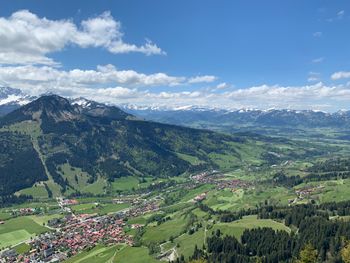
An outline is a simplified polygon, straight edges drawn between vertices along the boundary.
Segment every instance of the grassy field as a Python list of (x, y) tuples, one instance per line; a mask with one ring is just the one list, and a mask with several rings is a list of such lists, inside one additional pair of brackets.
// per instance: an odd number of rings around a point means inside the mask
[(243, 190), (244, 189), (238, 189), (233, 192), (229, 190), (213, 191), (209, 192), (207, 199), (203, 202), (215, 210), (235, 210), (253, 208), (258, 204), (268, 199), (271, 204), (288, 205), (288, 199), (292, 199), (296, 197), (296, 196), (293, 190), (289, 190), (283, 187), (264, 187), (256, 186), (255, 188)]
[(127, 247), (127, 246), (123, 248), (116, 254), (113, 262), (116, 263), (155, 263), (160, 262), (149, 255), (148, 250), (147, 248), (141, 247)]
[(25, 243), (20, 243), (22, 244), (17, 245), (14, 247), (15, 251), (19, 254), (23, 254), (29, 252), (30, 250), (30, 245)]
[(350, 189), (350, 179), (341, 179), (337, 180), (332, 180), (320, 182), (312, 182), (298, 186), (296, 189), (301, 187), (310, 186), (322, 186), (325, 188), (318, 190), (320, 191), (315, 192), (315, 194), (311, 195), (312, 198), (318, 200), (322, 203), (327, 202), (335, 202), (333, 201), (339, 202), (343, 201), (350, 200), (350, 195), (349, 197)]
[(122, 192), (127, 191), (131, 191), (134, 189), (146, 188), (147, 187), (153, 183), (164, 181), (165, 180), (160, 178), (156, 179), (151, 177), (143, 177), (144, 181), (141, 181), (139, 177), (135, 176), (125, 176), (127, 177), (123, 177), (115, 179), (111, 184), (111, 188), (112, 192), (117, 192), (121, 191)]
[(37, 215), (29, 216), (29, 218), (33, 220), (33, 221), (39, 225), (45, 225), (49, 222), (47, 221), (57, 218), (61, 218), (64, 216), (59, 214), (54, 214), (52, 215)]
[[(261, 227), (270, 227), (276, 230), (282, 230), (287, 231), (289, 234), (291, 230), (283, 224), (269, 219), (259, 219), (255, 216), (247, 216), (242, 219), (231, 223), (217, 223), (210, 226), (207, 230), (205, 222), (203, 227), (191, 235), (185, 233), (175, 238), (173, 242), (167, 242), (162, 245), (164, 251), (167, 251), (171, 249), (176, 247), (177, 254), (180, 256), (182, 254), (187, 259), (192, 255), (196, 244), (198, 248), (202, 247), (205, 241), (206, 237), (212, 235), (218, 228), (225, 235), (232, 235), (239, 239), (243, 233), (244, 229), (249, 229)], [(198, 214), (197, 209), (192, 211), (194, 214)], [(199, 213), (200, 216), (204, 216), (203, 214)]]
[(0, 248), (9, 246), (14, 245), (26, 240), (35, 235), (48, 231), (48, 229), (38, 224), (32, 219), (29, 217), (20, 217), (6, 220), (4, 224), (0, 226)]
[(178, 245), (180, 246), (176, 248), (178, 256), (179, 255), (184, 255), (185, 259), (187, 259), (194, 254), (193, 253), (196, 244), (198, 248), (202, 248), (203, 244), (204, 244), (205, 238), (206, 233), (204, 228), (200, 228), (198, 231), (191, 235), (187, 234), (187, 233), (176, 238), (172, 244), (172, 246)]
[(65, 261), (65, 263), (145, 263), (145, 262), (149, 263), (153, 263), (160, 262), (148, 255), (148, 249), (143, 247), (131, 247), (124, 245), (119, 245), (115, 246), (107, 247), (99, 245), (89, 251), (84, 251)]
[(21, 194), (30, 195), (34, 197), (32, 198), (48, 198), (48, 193), (43, 184), (35, 184), (34, 186), (27, 188), (24, 189), (18, 192)]
[(275, 230), (282, 230), (286, 231), (290, 234), (291, 229), (281, 223), (274, 221), (270, 219), (257, 219), (257, 216), (253, 215), (251, 216), (246, 216), (239, 220), (229, 223), (219, 223), (215, 224), (211, 230), (212, 232), (218, 230), (216, 229), (220, 229), (221, 232), (226, 235), (232, 235), (239, 239), (243, 233), (245, 229), (250, 229), (262, 227), (269, 227), (274, 229)]
[(0, 215), (0, 220), (6, 220), (11, 218), (13, 216), (11, 214), (7, 212), (2, 212), (1, 210)]
[(78, 214), (94, 214), (96, 213), (100, 215), (104, 215), (110, 213), (119, 211), (129, 207), (131, 205), (127, 203), (119, 204), (114, 204), (110, 203), (106, 204), (94, 203), (87, 203), (85, 204), (81, 204), (75, 205), (71, 207), (74, 212)]
[(146, 243), (152, 242), (156, 242), (161, 243), (167, 241), (171, 236), (175, 237), (180, 235), (184, 230), (188, 220), (185, 215), (181, 215), (180, 213), (177, 213), (171, 217), (171, 220), (167, 221), (166, 222), (159, 225), (149, 225), (147, 228), (145, 233), (142, 238), (142, 241)]
[(112, 189), (115, 191), (129, 191), (133, 189), (137, 189), (139, 184), (139, 181), (137, 177), (129, 176), (125, 177), (122, 177), (117, 179), (113, 182), (112, 183)]
[(84, 251), (65, 261), (65, 263), (100, 263), (113, 262), (113, 260), (118, 249), (116, 246), (106, 247), (99, 245), (97, 245), (97, 246), (89, 251)]
[(70, 163), (65, 163), (65, 164), (58, 166), (60, 173), (65, 180), (66, 178), (68, 182), (71, 187), (70, 189), (69, 187), (67, 194), (72, 193), (76, 190), (78, 190), (81, 192), (85, 193), (102, 194), (104, 193), (107, 186), (107, 184), (106, 180), (100, 177), (98, 177), (96, 181), (91, 184), (87, 182), (89, 181), (90, 175), (82, 170), (81, 168), (74, 167), (69, 164)]

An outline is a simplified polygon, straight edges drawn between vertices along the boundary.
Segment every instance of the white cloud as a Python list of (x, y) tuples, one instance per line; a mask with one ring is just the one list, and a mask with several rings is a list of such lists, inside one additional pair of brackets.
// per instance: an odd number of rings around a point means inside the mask
[(232, 86), (224, 82), (223, 83), (219, 83), (216, 87), (217, 90), (221, 90), (226, 89), (231, 87)]
[(320, 58), (316, 58), (312, 60), (312, 63), (320, 63), (324, 61), (324, 57), (318, 57)]
[(121, 85), (133, 88), (137, 87), (158, 86), (174, 86), (182, 84), (186, 84), (187, 78), (179, 76), (181, 77), (170, 76), (164, 73), (145, 74), (130, 70), (118, 70), (112, 65), (98, 66), (96, 70), (87, 70), (75, 69), (67, 71), (48, 66), (22, 65), (24, 66), (0, 66), (0, 79), (15, 86), (21, 86), (30, 91), (35, 92), (36, 87), (47, 87), (47, 88), (60, 86), (74, 89), (77, 87), (94, 87), (97, 85), (103, 86), (110, 85)]
[[(19, 88), (32, 95), (37, 95), (47, 92), (52, 92), (64, 96), (77, 97), (81, 96), (102, 102), (117, 104), (128, 103), (140, 105), (177, 106), (196, 105), (223, 108), (258, 108), (265, 109), (273, 107), (279, 108), (333, 110), (344, 108), (348, 108), (348, 101), (350, 101), (350, 85), (327, 86), (320, 82), (311, 85), (295, 86), (263, 85), (238, 89), (234, 89), (230, 84), (220, 83), (213, 88), (202, 88), (194, 89), (188, 86), (189, 77), (176, 77), (161, 73), (157, 73), (148, 75), (130, 70), (117, 70), (113, 65), (100, 66), (95, 70), (86, 70), (76, 69), (67, 71), (47, 66), (40, 66), (26, 65), (24, 66), (0, 66), (0, 79), (12, 87)], [(182, 89), (188, 87), (185, 91), (174, 89), (159, 91), (141, 89), (141, 87), (148, 87), (157, 86), (166, 87), (175, 85), (182, 85)], [(341, 75), (334, 75), (334, 78), (341, 77), (350, 77), (350, 73), (342, 72)], [(318, 76), (317, 72), (310, 72), (310, 76)]]
[(113, 18), (109, 12), (105, 12), (98, 16), (82, 21), (80, 25), (76, 25), (72, 20), (52, 20), (45, 18), (41, 18), (27, 10), (23, 10), (13, 13), (9, 18), (0, 17), (0, 64), (43, 64), (52, 65), (57, 63), (47, 56), (51, 53), (59, 51), (70, 45), (76, 45), (82, 48), (95, 47), (100, 47), (105, 49), (114, 54), (121, 53), (139, 52), (148, 55), (155, 55), (164, 54), (166, 53), (148, 39), (144, 45), (138, 46), (134, 44), (125, 43), (123, 40), (123, 33), (121, 27), (121, 23)]
[[(60, 68), (49, 66), (21, 65), (13, 66), (0, 66), (0, 79), (11, 86), (20, 87), (33, 95), (35, 95), (46, 92), (47, 90), (54, 91), (57, 87), (69, 89), (105, 87), (110, 86), (121, 86), (134, 89), (135, 88), (160, 87), (187, 86), (189, 82), (194, 83), (207, 82), (216, 78), (212, 76), (199, 76), (195, 77), (173, 76), (160, 72), (152, 74), (146, 74), (137, 72), (133, 70), (119, 70), (109, 63), (108, 65), (100, 65), (94, 70), (84, 70), (80, 69), (64, 70)], [(196, 82), (191, 82), (195, 78)]]
[(199, 76), (193, 77), (188, 80), (188, 83), (192, 84), (199, 83), (207, 83), (214, 82), (217, 78), (214, 76), (209, 75), (205, 75), (203, 76)]
[(336, 72), (331, 75), (331, 77), (333, 80), (337, 80), (346, 78), (350, 78), (350, 72), (344, 71), (338, 71), (340, 72)]
[(309, 72), (308, 75), (308, 82), (313, 82), (320, 81), (321, 74), (317, 72)]
[(323, 33), (319, 31), (318, 32), (314, 32), (313, 35), (314, 37), (319, 38), (317, 37), (322, 37)]

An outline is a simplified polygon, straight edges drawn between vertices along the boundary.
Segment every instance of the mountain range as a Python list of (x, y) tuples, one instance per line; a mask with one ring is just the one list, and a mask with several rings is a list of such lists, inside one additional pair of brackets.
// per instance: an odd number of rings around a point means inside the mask
[[(270, 130), (265, 128), (292, 129), (303, 129), (308, 128), (312, 129), (319, 128), (325, 128), (350, 129), (350, 110), (342, 110), (332, 113), (310, 110), (271, 109), (267, 110), (251, 109), (243, 109), (231, 110), (191, 106), (174, 107), (142, 106), (128, 104), (118, 105), (122, 110), (140, 118), (153, 121), (171, 124), (230, 132), (244, 131), (249, 130), (260, 133), (265, 133)], [(4, 115), (38, 98), (24, 94), (21, 90), (6, 87), (0, 88), (0, 116)], [(103, 104), (81, 98), (70, 99), (72, 104), (76, 104), (84, 108), (99, 105), (103, 108)]]

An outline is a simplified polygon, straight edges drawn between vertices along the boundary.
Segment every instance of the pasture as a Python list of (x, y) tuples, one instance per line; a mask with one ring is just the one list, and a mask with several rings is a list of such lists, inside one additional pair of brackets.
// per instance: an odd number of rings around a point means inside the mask
[(0, 248), (15, 245), (28, 239), (33, 236), (46, 232), (48, 229), (42, 226), (35, 222), (32, 218), (28, 217), (19, 217), (7, 220), (6, 220), (4, 224), (0, 225)]
[(291, 229), (283, 224), (273, 220), (269, 219), (258, 219), (256, 215), (252, 215), (250, 216), (246, 216), (239, 220), (233, 222), (227, 223), (218, 223), (213, 226), (211, 230), (211, 232), (215, 232), (218, 228), (224, 235), (233, 235), (239, 240), (245, 229), (248, 229), (268, 227), (273, 229), (276, 230), (281, 230), (285, 231), (289, 233), (291, 232)]

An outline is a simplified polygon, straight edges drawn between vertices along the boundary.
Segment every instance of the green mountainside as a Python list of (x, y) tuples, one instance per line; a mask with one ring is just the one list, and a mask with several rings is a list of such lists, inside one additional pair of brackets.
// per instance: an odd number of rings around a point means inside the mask
[(0, 119), (0, 194), (4, 196), (16, 192), (31, 195), (34, 190), (36, 195), (42, 192), (45, 197), (57, 196), (63, 193), (70, 194), (75, 192), (104, 193), (109, 182), (121, 177), (130, 176), (160, 178), (179, 176), (183, 173), (211, 169), (230, 170), (244, 166), (255, 166), (268, 165), (290, 159), (293, 155), (306, 156), (323, 153), (323, 149), (316, 149), (305, 143), (302, 147), (294, 142), (255, 135), (240, 134), (234, 135), (227, 135), (209, 131), (139, 120), (117, 108), (98, 104), (87, 109), (71, 104), (67, 99), (54, 95), (42, 97), (12, 112)]

